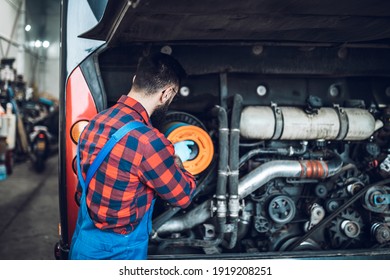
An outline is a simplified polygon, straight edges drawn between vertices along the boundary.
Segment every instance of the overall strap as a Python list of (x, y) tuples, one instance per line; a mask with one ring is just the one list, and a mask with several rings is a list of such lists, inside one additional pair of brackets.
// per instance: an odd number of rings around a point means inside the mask
[(77, 164), (78, 178), (83, 189), (84, 192), (90, 181), (108, 154), (117, 143), (130, 131), (139, 127), (144, 126), (144, 124), (140, 122), (136, 121), (131, 121), (133, 122), (128, 123), (116, 131), (110, 138), (100, 151), (91, 165), (87, 173), (86, 180), (83, 179), (82, 174), (80, 163), (80, 159), (79, 144), (77, 150)]

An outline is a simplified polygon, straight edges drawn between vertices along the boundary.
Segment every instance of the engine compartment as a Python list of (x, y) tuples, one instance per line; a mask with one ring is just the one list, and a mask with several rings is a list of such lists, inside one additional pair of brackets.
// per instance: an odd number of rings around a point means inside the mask
[(188, 74), (161, 129), (168, 136), (179, 127), (185, 127), (182, 138), (193, 137), (197, 145), (190, 163), (202, 156), (205, 160), (196, 162), (197, 191), (192, 204), (184, 210), (168, 205), (161, 201), (156, 202), (149, 252), (150, 258), (196, 258), (217, 257), (249, 258), (298, 256), (304, 251), (313, 256), (327, 256), (363, 254), (370, 255), (390, 255), (390, 88), (389, 67), (385, 62), (390, 55), (389, 48), (322, 45), (280, 45), (249, 43), (214, 44), (210, 43), (167, 44), (138, 44), (110, 48), (99, 54), (99, 65), (108, 106), (128, 91), (131, 78), (139, 56), (152, 51), (160, 51), (171, 54), (182, 63)]

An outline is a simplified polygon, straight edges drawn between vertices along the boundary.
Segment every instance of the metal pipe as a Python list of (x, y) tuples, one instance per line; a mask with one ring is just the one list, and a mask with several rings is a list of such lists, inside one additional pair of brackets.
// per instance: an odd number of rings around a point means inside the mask
[(234, 101), (232, 111), (230, 134), (229, 159), (230, 174), (229, 177), (229, 200), (228, 204), (229, 214), (230, 221), (232, 225), (232, 233), (230, 237), (229, 241), (226, 246), (229, 250), (235, 247), (237, 241), (238, 229), (238, 218), (240, 207), (238, 194), (239, 176), (239, 152), (240, 130), (240, 124), (241, 114), (243, 99), (241, 95), (237, 94), (234, 97)]
[(157, 237), (151, 241), (153, 241), (157, 243), (163, 247), (173, 246), (180, 247), (193, 247), (208, 248), (218, 246), (223, 240), (223, 233), (221, 232), (213, 239), (209, 240), (195, 239), (191, 237), (187, 238), (171, 239), (166, 239), (156, 236)]
[(227, 204), (227, 191), (228, 169), (229, 133), (228, 126), (227, 113), (225, 108), (220, 106), (216, 106), (213, 112), (217, 114), (219, 123), (219, 151), (218, 174), (216, 193), (217, 205), (217, 210), (218, 228), (217, 226), (218, 237), (215, 244), (220, 244), (223, 239), (226, 226)]
[(301, 141), (301, 148), (296, 148), (291, 146), (288, 148), (260, 148), (251, 150), (240, 158), (239, 163), (239, 167), (241, 167), (249, 160), (255, 156), (262, 154), (266, 154), (286, 156), (302, 155), (306, 153), (307, 149), (307, 146), (308, 142), (306, 141)]
[[(13, 37), (16, 30), (17, 24), (18, 21), (21, 13), (21, 9), (23, 4), (23, 0), (22, 2), (21, 0), (18, 6), (17, 13), (15, 17), (11, 33), (10, 38), (11, 41)], [(6, 52), (5, 53), (5, 57), (8, 57), (9, 52), (11, 44), (10, 42), (7, 46)]]
[(2, 35), (0, 33), (0, 41), (2, 40), (16, 47), (19, 47), (20, 45), (19, 43)]
[(300, 176), (302, 168), (298, 161), (288, 160), (279, 160), (265, 163), (261, 165), (245, 176), (240, 180), (239, 193), (240, 198), (244, 198), (251, 193), (271, 180), (276, 178), (283, 177), (291, 177), (295, 178)]
[(206, 221), (210, 216), (211, 200), (207, 200), (184, 215), (172, 218), (167, 222), (157, 229), (157, 234), (163, 234), (176, 232), (180, 232), (185, 230), (190, 229), (195, 226)]
[(237, 202), (228, 202), (233, 204), (233, 208), (229, 210), (229, 215), (234, 218), (238, 217), (239, 207), (237, 207), (238, 199), (238, 194), (239, 172), (239, 151), (240, 129), (240, 121), (242, 105), (243, 99), (241, 95), (236, 94), (234, 97), (234, 102), (232, 110), (231, 125), (230, 131), (229, 162), (230, 171), (229, 182), (229, 191), (230, 199), (233, 201), (237, 200)]
[(215, 106), (214, 113), (218, 114), (219, 126), (219, 152), (218, 173), (217, 186), (216, 190), (217, 208), (217, 217), (221, 220), (220, 223), (226, 223), (226, 215), (227, 211), (226, 198), (227, 187), (228, 169), (228, 159), (229, 141), (228, 137), (229, 133), (228, 127), (227, 114), (225, 108), (219, 106)]
[(244, 198), (271, 180), (278, 178), (326, 178), (332, 176), (340, 170), (342, 166), (342, 161), (339, 156), (335, 156), (335, 158), (329, 161), (311, 160), (296, 161), (290, 160), (278, 160), (265, 163), (255, 169), (240, 180), (239, 189), (239, 198)]

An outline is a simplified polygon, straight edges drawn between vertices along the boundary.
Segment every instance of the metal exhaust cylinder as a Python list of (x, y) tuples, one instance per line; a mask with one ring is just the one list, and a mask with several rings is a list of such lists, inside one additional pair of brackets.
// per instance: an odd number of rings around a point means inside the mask
[(309, 114), (300, 108), (294, 107), (284, 107), (248, 106), (242, 110), (240, 126), (241, 136), (249, 139), (276, 140), (314, 140), (318, 139), (333, 140), (363, 140), (368, 138), (377, 130), (383, 126), (383, 122), (375, 119), (367, 110), (356, 108), (342, 108), (338, 107), (330, 108), (320, 108), (314, 113)]

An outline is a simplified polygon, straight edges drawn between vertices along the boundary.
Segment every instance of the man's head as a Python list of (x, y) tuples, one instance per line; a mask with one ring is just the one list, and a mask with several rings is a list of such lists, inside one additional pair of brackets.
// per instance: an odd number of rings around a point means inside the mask
[(164, 90), (168, 91), (174, 86), (173, 90), (177, 89), (175, 92), (177, 91), (181, 81), (186, 75), (184, 70), (180, 64), (171, 56), (166, 54), (160, 53), (155, 53), (155, 54), (144, 57), (140, 59), (135, 76), (133, 83), (133, 87), (138, 91), (143, 91), (146, 95), (150, 95), (158, 93)]
[[(152, 99), (154, 104), (149, 109), (149, 113), (152, 113), (152, 123), (157, 127), (156, 120), (162, 121), (169, 105), (172, 101), (178, 91), (182, 79), (185, 77), (186, 73), (180, 64), (172, 56), (161, 53), (155, 53), (155, 54), (144, 57), (140, 59), (134, 79), (132, 89), (150, 102)], [(143, 103), (144, 106), (151, 105)]]

